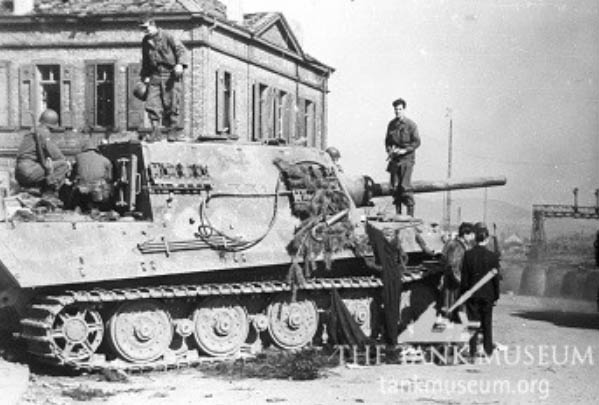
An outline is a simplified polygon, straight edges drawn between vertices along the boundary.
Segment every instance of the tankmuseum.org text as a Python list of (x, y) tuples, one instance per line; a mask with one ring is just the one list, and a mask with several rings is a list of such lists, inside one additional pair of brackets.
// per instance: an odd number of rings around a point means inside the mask
[(395, 379), (397, 378), (386, 378), (382, 376), (378, 378), (378, 388), (382, 394), (386, 395), (409, 394), (432, 395), (446, 395), (452, 398), (461, 395), (535, 395), (541, 400), (545, 400), (549, 397), (550, 385), (548, 379), (522, 379), (515, 381), (504, 379), (440, 379), (436, 378), (432, 379), (423, 379), (415, 375), (411, 378)]

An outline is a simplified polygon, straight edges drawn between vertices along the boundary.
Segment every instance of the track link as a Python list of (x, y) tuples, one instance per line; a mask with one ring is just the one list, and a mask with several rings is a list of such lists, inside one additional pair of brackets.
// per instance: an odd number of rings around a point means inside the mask
[[(167, 299), (182, 300), (213, 296), (236, 296), (256, 294), (269, 294), (292, 291), (292, 284), (280, 281), (257, 282), (187, 285), (152, 286), (135, 288), (117, 289), (67, 290), (63, 294), (37, 297), (36, 301), (31, 305), (28, 316), (20, 321), (22, 328), (20, 337), (27, 342), (29, 353), (44, 362), (83, 372), (100, 372), (104, 370), (120, 370), (128, 372), (139, 372), (162, 371), (192, 367), (200, 364), (226, 360), (227, 358), (188, 356), (174, 356), (145, 364), (135, 364), (120, 360), (107, 360), (101, 355), (93, 355), (88, 359), (74, 361), (63, 357), (52, 336), (55, 319), (68, 306), (79, 305), (98, 309), (109, 303), (119, 303), (147, 299)], [(340, 289), (377, 289), (382, 287), (382, 281), (375, 277), (350, 277), (346, 278), (316, 279), (307, 280), (299, 289), (305, 291)], [(420, 267), (407, 270), (402, 277), (404, 283), (408, 283), (424, 278), (433, 271)]]

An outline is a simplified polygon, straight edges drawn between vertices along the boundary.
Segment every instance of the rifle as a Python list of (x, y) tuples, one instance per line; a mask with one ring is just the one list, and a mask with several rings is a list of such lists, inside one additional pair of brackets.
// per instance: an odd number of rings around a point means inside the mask
[(446, 314), (449, 314), (465, 302), (478, 290), (487, 282), (492, 278), (498, 274), (498, 269), (493, 268), (474, 285), (470, 289), (460, 296), (458, 300), (448, 309), (444, 308), (443, 309)]

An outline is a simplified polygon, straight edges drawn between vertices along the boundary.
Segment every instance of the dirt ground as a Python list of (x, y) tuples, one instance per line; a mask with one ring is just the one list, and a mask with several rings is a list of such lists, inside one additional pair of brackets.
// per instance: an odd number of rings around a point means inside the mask
[(429, 364), (413, 364), (368, 366), (347, 364), (326, 370), (322, 378), (309, 381), (298, 381), (212, 376), (200, 369), (129, 376), (129, 382), (109, 382), (97, 375), (70, 377), (31, 373), (29, 385), (18, 405), (39, 404), (47, 405), (90, 404), (219, 404), (242, 403), (321, 404), (359, 403), (378, 404), (416, 403), (427, 404), (510, 404), (537, 403), (560, 404), (595, 404), (599, 395), (599, 316), (594, 302), (575, 300), (503, 295), (494, 313), (495, 340), (508, 347), (506, 351), (496, 352), (488, 362), (482, 357), (472, 364), (444, 366)]

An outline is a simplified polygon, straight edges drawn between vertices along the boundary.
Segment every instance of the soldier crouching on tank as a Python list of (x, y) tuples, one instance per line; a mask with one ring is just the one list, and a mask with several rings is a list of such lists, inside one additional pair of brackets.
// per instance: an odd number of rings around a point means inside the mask
[(59, 148), (50, 138), (50, 129), (58, 128), (58, 114), (53, 110), (47, 109), (39, 116), (39, 125), (31, 132), (24, 136), (17, 153), (16, 160), (15, 178), (21, 187), (28, 188), (39, 188), (41, 193), (47, 196), (55, 195), (66, 182), (67, 175), (70, 170), (70, 165)]
[(408, 215), (414, 216), (414, 199), (412, 190), (411, 179), (413, 169), (415, 161), (415, 151), (420, 145), (420, 139), (417, 126), (414, 122), (405, 116), (405, 111), (407, 104), (405, 100), (400, 98), (392, 102), (395, 114), (395, 118), (389, 122), (386, 135), (385, 142), (386, 151), (388, 155), (388, 163), (387, 170), (390, 174), (390, 184), (394, 191), (394, 203), (396, 207), (396, 212), (401, 215), (401, 203), (406, 206)]
[(97, 145), (90, 139), (83, 144), (81, 152), (76, 157), (74, 184), (73, 194), (71, 203), (76, 210), (78, 208), (85, 212), (98, 210), (105, 211), (111, 209), (110, 205), (113, 186), (112, 181), (112, 175), (113, 167), (111, 162), (99, 152)]
[(185, 46), (176, 38), (157, 27), (152, 17), (144, 17), (139, 26), (144, 30), (145, 35), (142, 41), (142, 57), (141, 80), (148, 86), (146, 96), (145, 107), (151, 122), (154, 138), (159, 139), (160, 121), (168, 130), (167, 140), (171, 141), (176, 140), (176, 129), (181, 106), (182, 79), (183, 71), (188, 65), (188, 55)]

